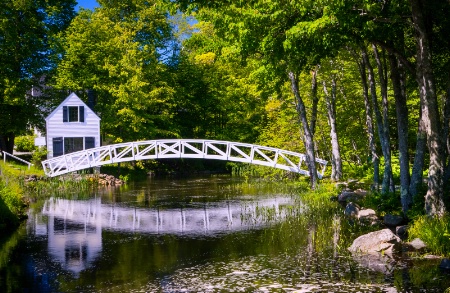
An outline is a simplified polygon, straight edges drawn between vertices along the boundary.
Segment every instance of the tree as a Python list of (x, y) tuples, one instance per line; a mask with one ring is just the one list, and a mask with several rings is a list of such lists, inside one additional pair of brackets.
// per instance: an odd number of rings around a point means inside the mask
[(116, 142), (163, 137), (174, 137), (179, 135), (171, 120), (175, 102), (174, 90), (171, 84), (172, 77), (166, 65), (162, 62), (167, 44), (173, 39), (167, 13), (159, 1), (130, 1), (99, 1), (100, 7), (93, 12), (89, 10), (82, 10), (67, 30), (59, 35), (58, 43), (64, 52), (59, 62), (54, 84), (55, 88), (76, 91), (93, 89), (97, 96), (96, 110), (102, 117), (102, 130), (108, 140)]
[(53, 57), (56, 52), (52, 50), (51, 44), (56, 34), (67, 27), (74, 15), (75, 0), (11, 0), (0, 3), (0, 139), (0, 149), (12, 153), (13, 149), (15, 136), (24, 132), (27, 127), (38, 123), (41, 100), (33, 98), (30, 94), (31, 88), (44, 75), (50, 74), (55, 67)]

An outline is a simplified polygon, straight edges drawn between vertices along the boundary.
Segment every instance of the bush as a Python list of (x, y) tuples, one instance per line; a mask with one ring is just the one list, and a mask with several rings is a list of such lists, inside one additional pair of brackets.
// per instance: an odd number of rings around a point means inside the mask
[(34, 144), (35, 135), (28, 135), (26, 136), (19, 136), (15, 138), (15, 147), (16, 151), (25, 152), (30, 152), (35, 150), (36, 148)]
[(31, 162), (36, 168), (42, 168), (41, 164), (43, 160), (45, 160), (48, 153), (46, 147), (39, 147), (33, 152)]
[(408, 229), (409, 239), (419, 238), (427, 244), (432, 253), (441, 255), (450, 256), (450, 214), (440, 218), (436, 217), (423, 216), (417, 217)]

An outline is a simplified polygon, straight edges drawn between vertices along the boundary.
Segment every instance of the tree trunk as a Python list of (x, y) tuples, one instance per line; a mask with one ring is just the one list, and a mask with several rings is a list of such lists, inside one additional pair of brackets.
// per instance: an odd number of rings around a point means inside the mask
[(303, 131), (304, 140), (306, 151), (306, 161), (307, 161), (310, 178), (310, 184), (312, 189), (316, 188), (318, 178), (317, 173), (315, 162), (315, 153), (313, 135), (310, 130), (308, 123), (305, 106), (299, 92), (298, 80), (293, 72), (289, 72), (288, 75), (291, 82), (291, 88), (295, 98), (297, 114), (302, 125)]
[(368, 71), (369, 86), (372, 100), (372, 104), (375, 115), (377, 126), (378, 133), (385, 162), (384, 172), (382, 184), (382, 193), (387, 194), (389, 191), (392, 180), (392, 171), (390, 157), (390, 149), (389, 140), (386, 136), (385, 127), (381, 113), (378, 104), (374, 72), (369, 59), (366, 51), (364, 47), (362, 49), (362, 54), (365, 65)]
[(13, 154), (14, 147), (14, 143), (15, 137), (14, 133), (10, 132), (8, 133), (6, 133), (0, 134), (0, 152), (3, 151), (4, 151), (10, 154)]
[(317, 75), (318, 67), (316, 67), (312, 72), (311, 91), (311, 95), (312, 105), (311, 110), (310, 129), (311, 133), (314, 137), (316, 128), (317, 114), (318, 102), (319, 100), (317, 94)]
[(369, 100), (368, 87), (366, 73), (366, 68), (364, 60), (359, 61), (361, 62), (357, 62), (360, 73), (361, 81), (363, 90), (363, 94), (365, 105), (366, 121), (368, 138), (368, 142), (370, 151), (370, 155), (374, 170), (373, 181), (375, 190), (378, 190), (379, 182), (379, 158), (376, 149), (375, 141), (374, 136), (373, 117), (372, 119), (373, 113), (372, 108)]
[(330, 125), (330, 134), (332, 150), (332, 169), (331, 180), (338, 181), (342, 179), (342, 162), (340, 152), (340, 148), (338, 138), (336, 118), (336, 81), (333, 75), (332, 84), (332, 93), (330, 97), (325, 83), (327, 82), (323, 81), (323, 88), (325, 93), (327, 110), (328, 116), (328, 121)]
[(423, 181), (423, 175), (425, 155), (426, 141), (426, 134), (425, 125), (422, 116), (422, 110), (420, 110), (419, 116), (417, 137), (416, 142), (416, 150), (414, 158), (414, 162), (411, 175), (411, 180), (410, 184), (409, 189), (413, 202), (416, 201)]
[[(374, 54), (378, 70), (382, 100), (382, 122), (385, 144), (383, 153), (384, 153), (385, 164), (384, 175), (383, 180), (386, 180), (386, 185), (390, 192), (395, 192), (395, 188), (392, 171), (391, 148), (390, 138), (389, 121), (388, 105), (387, 82), (387, 66), (384, 61), (383, 64), (378, 54), (378, 50), (376, 46), (372, 44)], [(385, 58), (382, 59), (385, 61)]]
[(437, 96), (435, 91), (434, 74), (433, 76), (431, 50), (424, 12), (426, 3), (421, 0), (410, 0), (413, 23), (416, 34), (416, 43), (417, 47), (416, 58), (416, 76), (419, 87), (419, 91), (423, 110), (422, 114), (424, 119), (427, 136), (430, 158), (428, 178), (428, 189), (425, 198), (425, 210), (427, 215), (434, 216), (442, 216), (445, 212), (445, 208), (443, 198), (443, 173), (444, 169), (443, 142), (441, 135), (441, 124), (438, 106)]
[(403, 81), (403, 76), (401, 68), (402, 65), (398, 62), (396, 57), (392, 54), (389, 54), (389, 59), (391, 71), (391, 79), (393, 87), (395, 101), (397, 122), (398, 141), (400, 172), (400, 194), (403, 214), (404, 212), (405, 216), (412, 204), (412, 198), (409, 189), (410, 182), (408, 146), (408, 111), (406, 99), (405, 89)]
[(446, 147), (445, 150), (445, 154), (444, 161), (445, 159), (444, 182), (444, 187), (446, 189), (444, 194), (447, 194), (450, 189), (449, 183), (450, 179), (450, 135), (449, 137), (450, 131), (450, 71), (449, 73), (448, 80), (448, 84), (444, 106), (443, 129), (443, 135), (441, 136), (445, 138), (444, 142)]

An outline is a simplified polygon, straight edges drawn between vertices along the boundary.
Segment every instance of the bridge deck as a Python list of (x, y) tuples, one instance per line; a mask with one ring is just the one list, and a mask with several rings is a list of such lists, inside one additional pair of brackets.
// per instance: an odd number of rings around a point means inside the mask
[[(247, 163), (267, 166), (298, 173), (309, 176), (306, 163), (306, 157), (304, 154), (268, 147), (243, 143), (224, 141), (189, 139), (166, 139), (164, 140), (154, 140), (123, 143), (104, 146), (67, 154), (49, 159), (42, 162), (43, 167), (46, 175), (52, 177), (76, 171), (107, 164), (138, 160), (170, 158), (190, 158), (213, 159)], [(328, 161), (316, 158), (317, 169), (319, 178), (322, 178)]]

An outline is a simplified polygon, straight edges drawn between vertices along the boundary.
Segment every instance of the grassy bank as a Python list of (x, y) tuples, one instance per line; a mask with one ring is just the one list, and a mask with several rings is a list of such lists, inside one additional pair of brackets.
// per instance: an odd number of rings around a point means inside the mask
[(35, 169), (28, 170), (26, 167), (9, 164), (5, 164), (4, 162), (0, 162), (0, 231), (12, 231), (18, 227), (20, 220), (26, 217), (27, 201), (24, 195), (24, 190), (21, 181), (24, 176), (32, 174), (39, 174), (43, 172)]
[(97, 182), (90, 179), (77, 176), (75, 177), (68, 175), (64, 177), (52, 178), (45, 177), (43, 171), (33, 167), (29, 169), (26, 167), (9, 163), (0, 162), (0, 231), (12, 231), (17, 228), (21, 220), (25, 219), (28, 207), (30, 201), (35, 201), (38, 197), (52, 195), (62, 195), (66, 196), (76, 195), (77, 197), (90, 194), (90, 191), (97, 187)]

